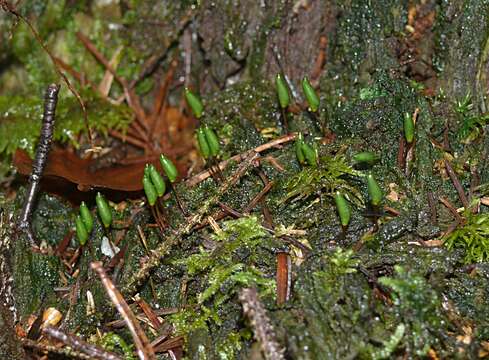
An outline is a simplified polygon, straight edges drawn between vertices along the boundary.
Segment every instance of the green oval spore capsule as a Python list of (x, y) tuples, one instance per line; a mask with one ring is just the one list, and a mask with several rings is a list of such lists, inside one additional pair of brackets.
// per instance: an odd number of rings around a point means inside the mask
[(198, 119), (202, 116), (203, 110), (204, 108), (202, 103), (198, 96), (193, 93), (190, 89), (186, 88), (185, 88), (184, 92), (185, 94), (185, 98), (188, 105), (191, 109), (197, 119)]
[(415, 125), (412, 117), (407, 111), (404, 116), (404, 132), (407, 143), (412, 143), (414, 139), (415, 129)]
[(368, 174), (367, 177), (367, 187), (370, 199), (370, 201), (373, 206), (377, 206), (381, 203), (383, 195), (383, 194), (381, 189), (372, 175), (373, 174)]
[(369, 165), (373, 165), (374, 164), (380, 159), (378, 155), (372, 152), (371, 152), (365, 151), (367, 152), (362, 152), (358, 153), (353, 156), (353, 160), (358, 163), (364, 163)]
[(214, 130), (206, 126), (204, 128), (205, 137), (209, 146), (211, 156), (217, 156), (220, 150), (220, 145), (219, 140)]
[(172, 183), (176, 180), (178, 176), (178, 172), (175, 166), (171, 160), (164, 155), (162, 153), (160, 156), (160, 162), (165, 173), (169, 179)]
[(202, 127), (197, 128), (197, 141), (199, 149), (200, 152), (204, 159), (207, 159), (210, 155), (210, 149), (204, 131)]
[(314, 89), (310, 83), (307, 77), (304, 77), (302, 81), (302, 85), (304, 94), (309, 105), (310, 111), (315, 112), (317, 111), (319, 107), (320, 101), (319, 97)]
[(79, 243), (83, 246), (87, 242), (89, 235), (84, 222), (80, 215), (78, 215), (75, 222), (76, 228), (76, 232)]
[(302, 133), (298, 133), (295, 143), (295, 148), (296, 156), (298, 160), (301, 165), (305, 163), (305, 158), (302, 147), (303, 147), (304, 142)]
[[(164, 180), (153, 164), (152, 164), (147, 165), (149, 179), (150, 179), (155, 189), (158, 196), (159, 197), (163, 196), (166, 190), (166, 185)], [(146, 173), (146, 168), (145, 170), (145, 175)]]
[(342, 194), (338, 191), (337, 191), (335, 195), (335, 202), (342, 226), (344, 227), (348, 226), (350, 219), (351, 215), (349, 206), (347, 201)]
[(80, 205), (80, 214), (84, 224), (87, 232), (90, 234), (93, 228), (93, 217), (85, 202), (82, 201)]
[(111, 209), (107, 202), (100, 192), (98, 192), (96, 196), (96, 201), (98, 213), (102, 221), (103, 225), (107, 228), (111, 225), (112, 219), (112, 214)]
[(158, 197), (156, 189), (149, 177), (145, 175), (142, 180), (143, 186), (144, 191), (150, 205), (153, 206), (155, 205), (157, 198)]
[(283, 109), (287, 108), (290, 102), (290, 99), (288, 87), (284, 79), (281, 75), (282, 74), (277, 74), (276, 77), (276, 85), (277, 93), (280, 105)]
[(303, 141), (302, 147), (302, 151), (306, 160), (306, 161), (309, 165), (314, 167), (317, 166), (317, 153), (315, 149), (308, 144), (304, 142)]

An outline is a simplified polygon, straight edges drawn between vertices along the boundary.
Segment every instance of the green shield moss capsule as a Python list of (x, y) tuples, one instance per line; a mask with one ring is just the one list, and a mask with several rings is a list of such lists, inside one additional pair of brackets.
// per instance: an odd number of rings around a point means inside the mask
[(147, 164), (145, 170), (145, 176), (147, 176), (151, 181), (155, 189), (158, 196), (159, 197), (163, 196), (166, 190), (166, 185), (164, 180), (153, 164)]
[(80, 215), (83, 222), (88, 233), (92, 233), (91, 232), (93, 228), (93, 218), (91, 213), (86, 204), (82, 201), (80, 205)]
[(158, 197), (156, 189), (152, 182), (148, 176), (144, 175), (142, 180), (143, 186), (144, 191), (150, 205), (153, 206), (155, 205), (157, 198)]
[(414, 139), (415, 127), (415, 125), (412, 117), (407, 111), (404, 116), (404, 132), (407, 143), (412, 143)]
[(204, 159), (207, 159), (210, 155), (210, 149), (204, 131), (202, 127), (197, 128), (197, 142), (199, 149), (200, 152)]
[(371, 204), (374, 206), (378, 206), (381, 203), (383, 195), (381, 189), (372, 175), (373, 174), (368, 174), (367, 177), (367, 186)]
[(280, 106), (284, 109), (287, 108), (290, 102), (290, 99), (288, 87), (284, 79), (281, 75), (282, 74), (277, 74), (276, 77), (276, 88)]
[(98, 192), (96, 196), (96, 201), (98, 213), (102, 221), (103, 225), (107, 228), (111, 225), (112, 221), (112, 214), (111, 209), (106, 200), (100, 192)]
[(81, 216), (79, 214), (76, 218), (75, 224), (77, 237), (79, 242), (81, 246), (85, 245), (88, 239), (89, 235), (89, 233)]
[(205, 135), (210, 151), (210, 155), (214, 157), (217, 156), (220, 150), (220, 145), (219, 140), (214, 130), (206, 126), (205, 125), (204, 130)]
[(160, 156), (160, 162), (165, 173), (171, 183), (175, 182), (178, 176), (178, 172), (175, 166), (171, 160), (164, 155), (162, 153)]
[(302, 81), (302, 85), (304, 94), (309, 105), (309, 107), (310, 111), (315, 112), (317, 111), (319, 107), (320, 101), (319, 97), (314, 89), (310, 83), (307, 77), (304, 77)]
[(311, 166), (317, 166), (317, 152), (313, 147), (308, 144), (304, 142), (302, 144), (302, 151), (306, 160), (307, 163)]
[(190, 89), (186, 88), (185, 88), (184, 92), (185, 94), (185, 98), (188, 105), (191, 109), (197, 119), (198, 119), (202, 116), (203, 110), (204, 108), (202, 103), (198, 96), (193, 93)]
[(298, 133), (295, 143), (295, 148), (296, 156), (298, 160), (301, 165), (305, 163), (305, 158), (302, 147), (304, 143), (303, 137), (302, 133)]
[(351, 215), (349, 206), (347, 201), (342, 194), (338, 191), (335, 194), (335, 201), (340, 220), (342, 226), (345, 227), (349, 225)]
[(375, 163), (380, 160), (379, 156), (372, 152), (364, 151), (366, 152), (361, 152), (356, 154), (353, 156), (353, 160), (357, 163), (362, 163), (370, 165), (376, 164)]

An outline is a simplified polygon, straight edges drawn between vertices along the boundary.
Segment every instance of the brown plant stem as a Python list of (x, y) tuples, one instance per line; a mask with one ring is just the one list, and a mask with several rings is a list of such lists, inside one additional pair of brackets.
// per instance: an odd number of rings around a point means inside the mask
[[(259, 153), (263, 152), (272, 148), (292, 141), (296, 138), (297, 134), (288, 134), (261, 145), (251, 150), (254, 152)], [(192, 187), (205, 180), (212, 175), (210, 170), (205, 170), (187, 180), (185, 183), (188, 187)], [(230, 163), (235, 162), (240, 162), (245, 159), (248, 152), (238, 154), (226, 160), (222, 161), (216, 165), (221, 171), (225, 169)]]
[(457, 176), (454, 171), (449, 162), (445, 159), (444, 162), (445, 167), (450, 178), (454, 186), (457, 191), (459, 198), (463, 205), (465, 209), (469, 209), (469, 203), (464, 191), (464, 190)]
[(137, 349), (137, 354), (141, 360), (156, 360), (156, 356), (152, 347), (146, 335), (140, 325), (136, 317), (126, 302), (121, 294), (114, 285), (103, 268), (102, 262), (97, 261), (90, 264), (91, 268), (97, 273), (110, 299), (113, 303), (118, 311), (124, 319), (128, 328), (131, 333), (134, 343)]
[[(118, 360), (122, 360), (123, 358), (116, 354), (107, 351), (96, 345), (88, 343), (79, 337), (73, 335), (67, 334), (60, 330), (50, 326), (42, 328), (42, 332), (52, 338), (59, 340), (65, 345), (70, 347), (75, 350), (64, 354), (71, 356), (75, 356), (82, 359)], [(57, 349), (67, 351), (66, 347), (62, 348), (55, 348)], [(47, 351), (53, 352), (53, 348)], [(62, 354), (62, 353), (55, 351), (54, 352)], [(87, 356), (82, 356), (83, 353)]]
[(257, 290), (254, 288), (245, 288), (240, 291), (239, 295), (239, 299), (242, 304), (244, 314), (248, 317), (251, 326), (253, 330), (255, 339), (259, 342), (262, 353), (266, 360), (280, 360), (285, 359), (283, 354), (284, 350), (276, 340), (275, 332), (267, 315), (264, 307), (258, 297)]

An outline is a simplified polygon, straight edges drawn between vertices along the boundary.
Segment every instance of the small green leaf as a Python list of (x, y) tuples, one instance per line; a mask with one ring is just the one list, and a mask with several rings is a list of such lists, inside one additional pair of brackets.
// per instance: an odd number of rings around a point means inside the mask
[(205, 135), (204, 131), (202, 127), (197, 128), (197, 142), (199, 149), (199, 151), (205, 160), (206, 159), (210, 156), (210, 148)]
[(367, 186), (371, 204), (374, 206), (378, 206), (381, 202), (382, 200), (383, 194), (381, 189), (374, 178), (372, 174), (368, 174), (367, 177)]
[(102, 221), (103, 225), (107, 228), (111, 225), (112, 221), (112, 214), (111, 209), (109, 205), (106, 200), (100, 192), (98, 192), (96, 196), (96, 201), (98, 213)]
[(307, 77), (304, 77), (302, 83), (303, 91), (307, 101), (308, 102), (310, 111), (315, 112), (317, 111), (319, 107), (320, 101), (319, 97), (314, 89), (310, 83)]
[(178, 172), (175, 166), (171, 160), (164, 155), (162, 153), (160, 156), (160, 162), (163, 169), (166, 175), (172, 184), (176, 180), (178, 176)]
[(338, 191), (337, 191), (335, 195), (335, 202), (342, 226), (345, 227), (349, 224), (351, 215), (349, 206), (347, 201), (342, 194)]
[(199, 119), (202, 115), (204, 108), (202, 103), (198, 96), (193, 93), (190, 89), (186, 88), (185, 89), (185, 98), (188, 105), (191, 109), (197, 119)]
[(220, 149), (220, 145), (219, 140), (214, 130), (206, 126), (205, 125), (204, 130), (205, 135), (210, 151), (210, 155), (214, 157), (218, 155)]
[(149, 177), (145, 175), (142, 180), (143, 186), (144, 191), (150, 205), (153, 206), (155, 205), (157, 198), (158, 197), (156, 189)]
[(92, 233), (91, 232), (93, 228), (93, 217), (85, 202), (82, 201), (80, 205), (80, 215), (83, 222), (88, 233)]
[(148, 176), (152, 183), (155, 189), (158, 196), (159, 197), (163, 196), (166, 190), (166, 185), (164, 180), (153, 164), (147, 164), (145, 170), (145, 175)]
[(82, 218), (80, 215), (78, 215), (75, 222), (76, 228), (76, 232), (80, 245), (84, 246), (88, 239), (89, 235), (88, 231)]
[(283, 109), (287, 108), (290, 102), (289, 90), (287, 85), (284, 79), (281, 75), (282, 74), (277, 74), (276, 77), (276, 85), (277, 93), (280, 105)]
[(404, 116), (404, 132), (407, 143), (412, 143), (414, 139), (415, 131), (415, 125), (411, 115), (407, 112), (406, 112)]

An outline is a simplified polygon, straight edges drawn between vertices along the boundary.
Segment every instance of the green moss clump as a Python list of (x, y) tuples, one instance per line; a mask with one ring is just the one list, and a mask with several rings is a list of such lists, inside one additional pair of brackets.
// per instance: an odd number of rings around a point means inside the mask
[(314, 194), (324, 193), (328, 196), (332, 198), (337, 190), (348, 195), (349, 200), (358, 205), (363, 203), (361, 195), (358, 189), (348, 181), (348, 177), (359, 177), (364, 175), (360, 172), (355, 170), (347, 163), (345, 157), (341, 155), (330, 156), (326, 155), (320, 158), (318, 167), (305, 167), (299, 172), (290, 178), (284, 185), (287, 190), (287, 194), (283, 201), (287, 201), (293, 198), (297, 200), (306, 198)]
[[(41, 98), (14, 96), (0, 96), (0, 152), (11, 156), (17, 148), (25, 149), (33, 158), (40, 130), (43, 107)], [(101, 99), (89, 91), (85, 91), (82, 95), (85, 100), (89, 117), (89, 124), (92, 129), (106, 135), (109, 129), (124, 131), (130, 122), (132, 113), (126, 105), (115, 106)], [(78, 147), (76, 139), (78, 134), (87, 131), (82, 112), (78, 103), (74, 97), (62, 96), (58, 103), (54, 135), (54, 140), (63, 143), (70, 143)]]
[[(268, 272), (275, 260), (273, 256), (264, 256), (262, 248), (270, 252), (276, 245), (271, 237), (260, 224), (256, 217), (247, 217), (224, 222), (222, 232), (210, 236), (213, 242), (212, 249), (201, 247), (199, 252), (177, 262), (186, 267), (191, 282), (198, 281), (199, 290), (196, 295), (188, 299), (187, 307), (171, 318), (178, 332), (187, 336), (189, 342), (192, 343), (193, 333), (198, 332), (211, 333), (214, 340), (213, 349), (206, 349), (210, 352), (216, 351), (221, 359), (234, 359), (242, 346), (242, 342), (250, 339), (251, 333), (245, 329), (240, 330), (236, 327), (241, 308), (234, 303), (239, 288), (254, 286), (258, 288), (261, 297), (268, 301), (272, 300), (275, 293), (275, 280)], [(237, 316), (229, 316), (229, 312), (233, 313)], [(267, 265), (269, 270), (264, 272)]]
[(462, 249), (465, 255), (464, 260), (467, 264), (486, 261), (489, 259), (489, 213), (485, 213), (473, 214), (469, 209), (464, 213), (465, 223), (453, 231), (443, 238), (444, 244), (449, 250), (458, 248)]
[(108, 351), (113, 352), (117, 349), (120, 349), (124, 355), (124, 360), (135, 360), (138, 358), (134, 354), (133, 350), (134, 344), (128, 345), (124, 339), (118, 335), (112, 332), (110, 332), (103, 335), (103, 336), (100, 340), (100, 344)]
[(441, 345), (442, 334), (446, 331), (446, 326), (448, 322), (442, 310), (442, 306), (440, 298), (437, 292), (433, 289), (430, 286), (422, 276), (406, 269), (401, 266), (395, 265), (396, 276), (379, 278), (380, 283), (392, 289), (392, 294), (394, 301), (394, 306), (393, 310), (396, 319), (406, 327), (406, 333), (411, 335), (405, 338), (403, 342), (407, 353), (419, 356), (425, 356), (430, 349)]

